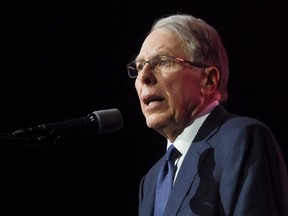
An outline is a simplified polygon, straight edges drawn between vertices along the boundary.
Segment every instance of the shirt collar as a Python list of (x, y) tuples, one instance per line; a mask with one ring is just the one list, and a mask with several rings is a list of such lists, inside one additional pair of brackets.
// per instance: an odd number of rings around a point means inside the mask
[[(173, 144), (181, 153), (182, 155), (186, 155), (187, 152), (192, 142), (201, 126), (205, 120), (214, 108), (219, 105), (219, 102), (218, 101), (214, 101), (205, 108), (196, 118), (192, 124), (185, 128), (183, 132), (177, 137)], [(167, 149), (172, 144), (168, 139), (167, 141)]]

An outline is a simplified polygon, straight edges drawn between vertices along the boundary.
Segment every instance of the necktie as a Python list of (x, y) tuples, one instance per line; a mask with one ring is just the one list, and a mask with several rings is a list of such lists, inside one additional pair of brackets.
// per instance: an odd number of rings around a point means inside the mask
[(158, 177), (156, 189), (155, 203), (154, 210), (154, 216), (162, 216), (171, 191), (173, 185), (173, 181), (176, 170), (175, 164), (175, 160), (178, 158), (181, 153), (175, 148), (173, 144), (169, 146), (169, 147), (166, 154), (166, 161), (162, 168), (161, 169)]

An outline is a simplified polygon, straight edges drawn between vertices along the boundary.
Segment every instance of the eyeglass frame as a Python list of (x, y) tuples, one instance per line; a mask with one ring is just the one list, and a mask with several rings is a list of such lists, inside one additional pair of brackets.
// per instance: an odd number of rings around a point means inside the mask
[[(154, 72), (154, 70), (157, 66), (157, 65), (155, 66), (151, 65), (151, 61), (155, 60), (157, 58), (166, 57), (171, 58), (171, 62), (174, 63), (187, 63), (191, 65), (192, 66), (200, 68), (205, 68), (210, 67), (204, 64), (190, 61), (177, 57), (173, 56), (169, 56), (161, 55), (151, 58), (150, 60), (144, 61), (141, 64), (140, 62), (141, 67), (142, 67), (140, 71), (144, 68), (145, 64), (148, 63), (151, 70)], [(136, 69), (138, 68), (131, 67), (132, 64), (136, 64), (136, 63), (141, 61), (137, 60), (134, 60), (126, 65), (127, 70), (128, 72), (128, 76), (133, 79), (133, 78), (137, 78), (139, 73), (139, 70)], [(132, 76), (130, 72), (130, 70), (132, 70), (137, 71), (137, 75), (136, 76)], [(159, 73), (161, 73), (160, 71)]]

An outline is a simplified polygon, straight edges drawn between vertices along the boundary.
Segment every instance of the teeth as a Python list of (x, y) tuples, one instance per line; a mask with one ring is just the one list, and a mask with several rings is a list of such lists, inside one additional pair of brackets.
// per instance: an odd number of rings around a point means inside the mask
[(154, 103), (158, 103), (158, 101), (150, 101), (148, 104), (149, 106)]
[(143, 101), (146, 105), (150, 105), (152, 103), (157, 103), (163, 101), (163, 99), (159, 97), (150, 97), (149, 99), (147, 98), (148, 99), (143, 99)]

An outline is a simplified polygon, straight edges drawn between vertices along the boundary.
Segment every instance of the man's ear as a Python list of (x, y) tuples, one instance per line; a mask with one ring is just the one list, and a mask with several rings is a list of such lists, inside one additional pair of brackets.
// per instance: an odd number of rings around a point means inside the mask
[(210, 66), (212, 67), (205, 68), (204, 73), (203, 72), (204, 79), (202, 80), (202, 84), (201, 91), (202, 95), (209, 95), (213, 93), (217, 88), (220, 78), (220, 72), (218, 68), (214, 66)]

